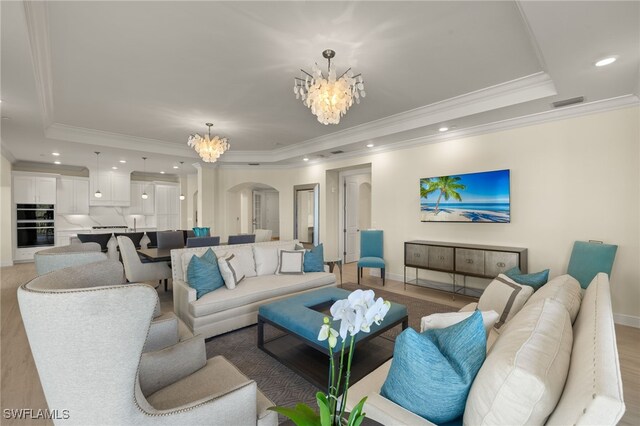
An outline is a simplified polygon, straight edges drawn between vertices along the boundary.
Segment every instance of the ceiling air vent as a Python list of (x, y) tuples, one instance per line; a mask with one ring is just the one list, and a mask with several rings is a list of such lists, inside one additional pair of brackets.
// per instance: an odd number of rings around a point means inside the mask
[(554, 108), (564, 107), (567, 106), (584, 102), (584, 98), (583, 96), (579, 96), (579, 97), (572, 98), (554, 102), (552, 104)]
[(261, 164), (259, 163), (248, 163), (248, 165), (253, 166), (258, 166)]
[(335, 155), (337, 154), (341, 154), (345, 152), (342, 150), (338, 150), (330, 152), (330, 153)]

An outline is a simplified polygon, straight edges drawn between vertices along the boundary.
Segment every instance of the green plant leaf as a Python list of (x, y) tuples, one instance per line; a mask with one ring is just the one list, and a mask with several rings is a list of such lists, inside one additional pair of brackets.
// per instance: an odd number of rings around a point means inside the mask
[(287, 407), (273, 406), (275, 407), (269, 407), (268, 410), (274, 411), (290, 419), (298, 426), (316, 426), (320, 425), (320, 417), (311, 408), (304, 404), (300, 403), (294, 409)]
[(329, 403), (325, 394), (321, 392), (316, 393), (316, 398), (320, 413), (320, 424), (323, 426), (331, 426), (331, 413), (329, 407)]
[(350, 414), (348, 421), (348, 426), (358, 426), (364, 419), (365, 415), (362, 411), (365, 403), (367, 399), (366, 395), (353, 409)]

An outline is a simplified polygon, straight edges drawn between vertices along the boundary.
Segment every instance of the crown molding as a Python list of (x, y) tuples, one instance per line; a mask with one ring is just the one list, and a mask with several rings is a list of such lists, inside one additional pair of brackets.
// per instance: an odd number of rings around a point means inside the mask
[(0, 152), (3, 157), (4, 157), (12, 164), (16, 162), (16, 158), (15, 157), (4, 144), (0, 144)]
[(47, 4), (43, 1), (30, 1), (23, 1), (32, 61), (37, 93), (39, 99), (43, 124), (45, 128), (52, 124), (54, 120), (53, 109), (53, 83), (51, 59), (51, 53), (47, 9)]
[(541, 72), (507, 82), (492, 86), (435, 103), (373, 121), (269, 152), (259, 151), (251, 151), (229, 152), (225, 154), (224, 162), (276, 162), (320, 151), (332, 149), (430, 125), (542, 98), (557, 94), (554, 83), (548, 74)]
[(366, 158), (387, 152), (406, 149), (419, 146), (438, 143), (502, 131), (587, 115), (620, 109), (640, 106), (640, 98), (634, 94), (627, 94), (619, 97), (570, 106), (486, 124), (444, 133), (419, 137), (376, 147), (371, 149), (364, 149), (348, 152), (335, 157), (314, 159), (304, 164), (284, 164), (280, 165), (272, 164), (253, 166), (236, 164), (222, 165), (223, 169), (262, 169), (271, 168), (276, 169), (303, 168), (325, 163), (330, 163), (357, 158)]
[(84, 144), (139, 151), (183, 157), (197, 158), (195, 151), (184, 145), (153, 139), (133, 136), (79, 127), (65, 125), (58, 123), (54, 123), (45, 130), (46, 137), (51, 139), (64, 140)]
[[(523, 116), (444, 133), (415, 138), (370, 149), (354, 151), (340, 155), (339, 160), (356, 157), (360, 157), (409, 148), (422, 145), (438, 143), (447, 141), (497, 132), (555, 121), (631, 107), (640, 106), (640, 97), (630, 94), (619, 97), (570, 106), (566, 107)], [(339, 158), (319, 159), (314, 163), (335, 161)]]

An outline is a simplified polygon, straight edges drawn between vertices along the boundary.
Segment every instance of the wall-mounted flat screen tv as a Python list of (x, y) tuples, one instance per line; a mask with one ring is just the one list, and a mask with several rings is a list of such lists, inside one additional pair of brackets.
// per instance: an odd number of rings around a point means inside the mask
[(505, 170), (494, 171), (425, 178), (420, 179), (420, 210), (422, 222), (469, 222), (510, 223), (510, 170)]

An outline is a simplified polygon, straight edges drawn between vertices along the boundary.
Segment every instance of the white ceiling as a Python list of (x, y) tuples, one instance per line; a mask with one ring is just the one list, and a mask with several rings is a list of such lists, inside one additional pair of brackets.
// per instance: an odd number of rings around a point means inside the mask
[[(189, 133), (205, 131), (204, 122), (214, 122), (214, 132), (230, 138), (231, 150), (222, 157), (221, 163), (300, 164), (302, 156), (316, 157), (340, 149), (356, 155), (371, 140), (382, 150), (412, 139), (437, 140), (439, 127), (445, 123), (459, 134), (510, 120), (550, 111), (555, 100), (584, 96), (589, 110), (638, 102), (640, 51), (640, 2), (211, 2), (60, 2), (25, 4), (21, 2), (1, 2), (1, 115), (2, 146), (17, 160), (52, 162), (51, 151), (61, 151), (63, 164), (81, 166), (94, 165), (96, 150), (107, 167), (124, 158), (130, 170), (142, 170), (142, 156), (148, 156), (147, 170), (174, 172), (172, 166), (183, 160), (185, 173), (198, 158), (185, 144)], [(364, 76), (367, 96), (360, 105), (354, 105), (337, 126), (322, 126), (292, 93), (293, 77), (316, 62), (324, 66), (321, 51), (327, 48), (337, 51), (334, 63), (340, 71), (350, 66)], [(595, 68), (594, 62), (606, 55), (618, 55), (618, 61), (609, 67)]]

